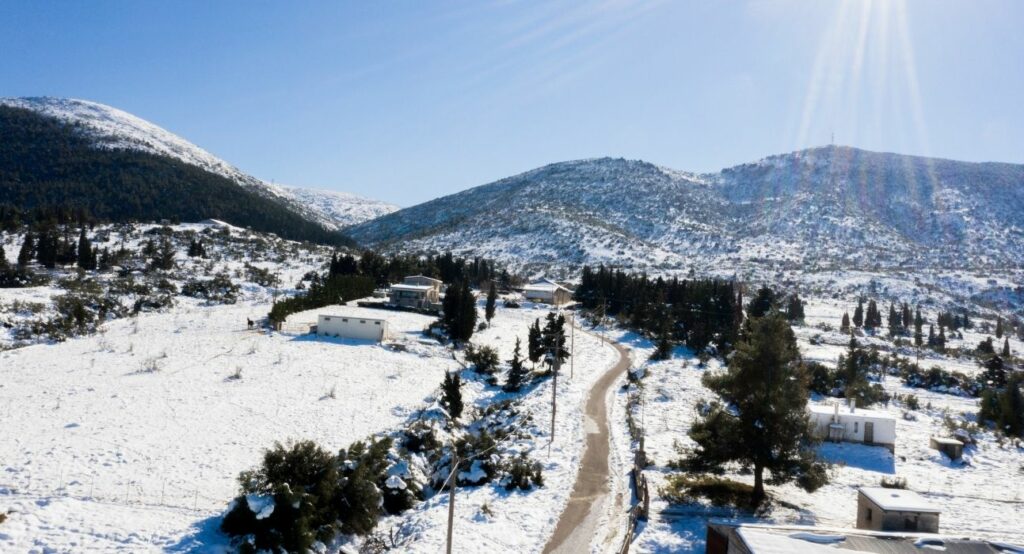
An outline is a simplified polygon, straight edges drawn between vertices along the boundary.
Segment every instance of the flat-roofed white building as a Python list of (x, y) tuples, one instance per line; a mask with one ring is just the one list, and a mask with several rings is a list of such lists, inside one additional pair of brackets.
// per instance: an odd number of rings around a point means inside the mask
[(896, 419), (887, 412), (846, 406), (841, 407), (837, 402), (829, 404), (809, 404), (808, 409), (814, 432), (820, 439), (836, 442), (856, 442), (871, 445), (885, 446), (891, 450), (895, 450), (896, 436)]
[(322, 336), (376, 341), (380, 342), (388, 338), (388, 321), (381, 319), (342, 315), (328, 315), (322, 314), (318, 316), (317, 335)]
[(879, 531), (902, 531), (938, 533), (940, 508), (913, 491), (908, 490), (878, 487), (861, 487), (858, 494), (857, 528)]

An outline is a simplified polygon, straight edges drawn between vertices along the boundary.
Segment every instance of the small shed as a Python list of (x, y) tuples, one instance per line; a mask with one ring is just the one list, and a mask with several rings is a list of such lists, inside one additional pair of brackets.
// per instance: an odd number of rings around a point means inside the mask
[(883, 446), (894, 452), (896, 439), (896, 418), (885, 411), (857, 408), (850, 406), (840, 407), (839, 402), (831, 404), (809, 404), (808, 410), (815, 434), (821, 439), (836, 442), (853, 442)]
[(909, 490), (878, 487), (861, 487), (858, 494), (857, 528), (879, 531), (902, 531), (938, 533), (940, 509), (915, 492)]
[(370, 340), (380, 342), (388, 338), (388, 324), (387, 320), (355, 316), (341, 315), (322, 315), (318, 315), (317, 336), (323, 336), (364, 340)]
[(961, 460), (963, 453), (964, 443), (959, 440), (951, 438), (935, 437), (934, 436), (930, 438), (930, 448), (937, 450), (948, 456), (952, 460)]
[(534, 282), (524, 287), (523, 294), (526, 299), (533, 302), (549, 304), (559, 306), (568, 303), (572, 301), (572, 291), (554, 281), (545, 279)]

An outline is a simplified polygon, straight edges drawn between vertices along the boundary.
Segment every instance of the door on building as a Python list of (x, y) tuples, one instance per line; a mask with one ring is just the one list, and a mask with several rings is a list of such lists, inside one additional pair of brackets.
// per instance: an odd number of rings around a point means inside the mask
[(864, 429), (864, 443), (873, 443), (873, 422), (865, 422)]

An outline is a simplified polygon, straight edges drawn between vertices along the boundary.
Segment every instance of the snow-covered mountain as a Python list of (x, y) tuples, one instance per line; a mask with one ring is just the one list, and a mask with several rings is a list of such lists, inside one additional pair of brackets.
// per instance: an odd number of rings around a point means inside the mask
[(393, 204), (344, 192), (278, 185), (283, 193), (291, 196), (313, 211), (340, 228), (357, 224), (395, 212), (401, 208)]
[(973, 163), (871, 152), (846, 147), (825, 147), (780, 155), (705, 175), (680, 172), (641, 161), (606, 158), (557, 163), (399, 211), (349, 229), (356, 241), (399, 250), (446, 250), (494, 257), (526, 269), (601, 263), (655, 270), (736, 271), (754, 265), (768, 269), (880, 268), (884, 267), (999, 268), (1024, 265), (1024, 165)]
[(77, 99), (46, 97), (0, 98), (0, 105), (26, 109), (76, 125), (95, 140), (95, 147), (133, 150), (174, 159), (226, 178), (256, 193), (279, 202), (309, 219), (334, 230), (398, 209), (387, 204), (345, 193), (313, 191), (275, 185), (248, 174), (190, 142), (152, 123), (124, 111), (99, 103)]

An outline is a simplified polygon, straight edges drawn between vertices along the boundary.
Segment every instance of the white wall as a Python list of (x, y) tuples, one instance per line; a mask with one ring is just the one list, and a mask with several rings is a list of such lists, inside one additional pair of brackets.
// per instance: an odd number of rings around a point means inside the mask
[(387, 321), (348, 316), (330, 315), (318, 315), (317, 335), (323, 336), (380, 341), (387, 337)]
[[(866, 414), (846, 413), (841, 409), (839, 415), (839, 423), (845, 426), (845, 431), (843, 440), (855, 442), (863, 442), (865, 423), (869, 422), (874, 423), (873, 442), (881, 444), (894, 445), (896, 441), (895, 420), (890, 418), (878, 418)], [(815, 431), (818, 436), (824, 438), (828, 438), (828, 426), (832, 421), (833, 413), (810, 412), (811, 420), (815, 427)]]

